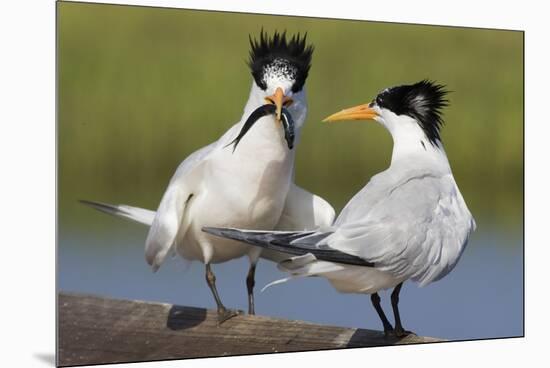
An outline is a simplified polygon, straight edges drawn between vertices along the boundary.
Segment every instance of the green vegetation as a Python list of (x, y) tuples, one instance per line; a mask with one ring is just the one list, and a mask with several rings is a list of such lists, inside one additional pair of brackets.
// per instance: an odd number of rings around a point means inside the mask
[(453, 92), (450, 96), (451, 106), (445, 110), (446, 125), (443, 131), (443, 139), (458, 183), (478, 223), (518, 228), (523, 218), (523, 34), (519, 32), (255, 15), (88, 4), (58, 3), (58, 85), (59, 97), (58, 122), (60, 223), (88, 223), (91, 211), (84, 211), (75, 200), (82, 198), (156, 208), (165, 187), (177, 165), (190, 153), (216, 139), (239, 119), (250, 88), (251, 78), (245, 62), (248, 54), (248, 34), (257, 35), (262, 27), (268, 31), (308, 32), (308, 38), (315, 46), (313, 64), (308, 81), (309, 116), (298, 150), (296, 178), (299, 184), (327, 198), (338, 210), (371, 176), (388, 167), (391, 150), (391, 137), (380, 125), (358, 122), (322, 124), (322, 118), (344, 107), (369, 101), (383, 88), (427, 78), (446, 84)]

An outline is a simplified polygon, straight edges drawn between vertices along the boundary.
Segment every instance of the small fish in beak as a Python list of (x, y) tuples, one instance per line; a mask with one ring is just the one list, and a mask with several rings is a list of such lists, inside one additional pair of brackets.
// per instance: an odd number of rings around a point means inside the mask
[(295, 136), (295, 125), (290, 113), (286, 108), (292, 104), (293, 100), (289, 97), (285, 96), (281, 88), (277, 88), (276, 92), (271, 96), (265, 98), (268, 103), (259, 107), (251, 113), (241, 129), (237, 137), (226, 146), (233, 145), (233, 152), (234, 152), (241, 139), (259, 119), (265, 116), (274, 114), (276, 117), (276, 121), (281, 123), (283, 127), (287, 144), (289, 149), (293, 148)]
[(276, 106), (271, 104), (267, 105), (262, 105), (252, 112), (244, 124), (241, 130), (236, 138), (226, 146), (234, 145), (233, 152), (234, 152), (237, 146), (240, 141), (252, 126), (261, 118), (268, 115), (274, 114), (276, 110)]
[(281, 122), (282, 122), (285, 134), (285, 140), (287, 141), (288, 147), (289, 149), (293, 149), (293, 145), (295, 137), (295, 127), (294, 122), (291, 115), (287, 109), (283, 107), (282, 112), (282, 118)]

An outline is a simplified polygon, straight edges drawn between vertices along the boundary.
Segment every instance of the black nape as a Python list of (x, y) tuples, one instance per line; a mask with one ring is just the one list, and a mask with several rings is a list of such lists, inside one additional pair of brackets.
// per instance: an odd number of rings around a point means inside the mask
[(441, 109), (449, 105), (446, 96), (449, 92), (445, 90), (445, 86), (437, 84), (428, 80), (424, 80), (411, 85), (403, 85), (389, 88), (381, 92), (375, 99), (377, 105), (393, 112), (398, 115), (406, 115), (415, 119), (423, 130), (430, 143), (435, 146), (441, 139), (440, 134), (440, 129), (444, 122), (442, 116)]

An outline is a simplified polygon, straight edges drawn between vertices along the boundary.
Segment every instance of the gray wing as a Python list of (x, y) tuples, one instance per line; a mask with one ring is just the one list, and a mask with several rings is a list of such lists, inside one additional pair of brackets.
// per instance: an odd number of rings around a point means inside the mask
[(301, 231), (294, 232), (282, 231), (264, 231), (229, 228), (203, 227), (202, 231), (221, 237), (240, 241), (263, 248), (265, 250), (276, 252), (286, 255), (281, 260), (296, 256), (313, 255), (316, 259), (321, 260), (339, 263), (372, 267), (372, 264), (358, 257), (329, 247), (320, 243), (322, 240), (331, 234), (331, 232)]
[(325, 245), (374, 263), (376, 268), (388, 271), (396, 275), (411, 278), (423, 285), (445, 276), (456, 264), (468, 240), (469, 234), (475, 227), (475, 223), (461, 196), (451, 175), (437, 176), (426, 175), (407, 179), (395, 187), (380, 185), (390, 190), (377, 192), (374, 187), (370, 192), (365, 192), (364, 196), (370, 196), (369, 200), (361, 203), (363, 196), (356, 196), (348, 206), (349, 210), (342, 219), (338, 218), (335, 232), (322, 241)]

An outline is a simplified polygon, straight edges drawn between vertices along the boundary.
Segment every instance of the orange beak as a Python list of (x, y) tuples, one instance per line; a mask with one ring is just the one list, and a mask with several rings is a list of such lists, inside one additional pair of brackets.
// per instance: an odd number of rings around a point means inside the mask
[(378, 116), (375, 110), (374, 110), (367, 104), (357, 106), (342, 110), (341, 111), (331, 115), (324, 119), (323, 122), (330, 122), (348, 120), (371, 120)]
[(292, 99), (284, 95), (282, 88), (278, 87), (273, 95), (269, 96), (265, 98), (266, 102), (273, 104), (276, 106), (276, 117), (277, 121), (281, 121), (281, 115), (282, 107), (290, 105), (293, 101)]

